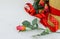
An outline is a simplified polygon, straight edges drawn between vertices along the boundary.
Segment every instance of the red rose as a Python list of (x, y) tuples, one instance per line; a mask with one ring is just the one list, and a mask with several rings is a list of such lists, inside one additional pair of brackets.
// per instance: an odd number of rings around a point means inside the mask
[(27, 27), (18, 25), (16, 28), (17, 30), (22, 31), (26, 30), (26, 28)]

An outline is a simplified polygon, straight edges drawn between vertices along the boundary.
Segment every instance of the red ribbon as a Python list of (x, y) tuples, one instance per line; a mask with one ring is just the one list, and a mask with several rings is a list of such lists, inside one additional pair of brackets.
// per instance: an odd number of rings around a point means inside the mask
[(27, 3), (25, 4), (28, 5), (30, 9), (29, 9), (26, 7), (24, 7), (25, 11), (29, 13), (30, 15), (34, 15), (36, 11), (35, 10), (33, 6), (31, 5), (33, 4)]
[(57, 20), (52, 16), (50, 16), (49, 20), (50, 18), (50, 21), (54, 24), (53, 28), (51, 25), (48, 26), (52, 32), (56, 32), (58, 29), (59, 24)]
[[(48, 24), (48, 17), (49, 13), (45, 13), (43, 12), (40, 14), (36, 14), (36, 11), (32, 5), (33, 4), (27, 3), (25, 4), (28, 5), (30, 9), (30, 10), (26, 8), (28, 7), (24, 7), (24, 8), (26, 11), (27, 12), (31, 15), (32, 15), (41, 19), (40, 21), (44, 26), (49, 28), (52, 32), (56, 32), (58, 29), (59, 24), (57, 20), (52, 16), (50, 16), (49, 20), (50, 18), (50, 20), (54, 25), (54, 27), (52, 27), (52, 26)], [(60, 11), (51, 7), (50, 8), (52, 14), (60, 16)]]
[(28, 5), (30, 9), (30, 10), (26, 7), (24, 7), (25, 11), (31, 15), (35, 16), (39, 18), (44, 18), (46, 16), (43, 14), (44, 12), (43, 10), (42, 14), (36, 14), (36, 11), (32, 5), (33, 4), (27, 3), (25, 4)]
[(50, 18), (50, 21), (55, 25), (53, 26), (52, 26), (48, 24), (48, 20), (45, 18), (41, 19), (41, 21), (40, 21), (44, 26), (49, 28), (52, 32), (56, 32), (58, 29), (59, 24), (57, 20), (52, 16), (50, 16), (49, 20)]
[(58, 15), (56, 16), (60, 16), (60, 10), (54, 8), (50, 6), (50, 10), (51, 14)]

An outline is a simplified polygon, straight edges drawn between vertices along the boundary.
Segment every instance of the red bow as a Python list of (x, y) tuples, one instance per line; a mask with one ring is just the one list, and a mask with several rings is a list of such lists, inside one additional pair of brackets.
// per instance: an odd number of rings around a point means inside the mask
[[(50, 16), (49, 20), (50, 19), (50, 21), (54, 24), (54, 27), (52, 27), (51, 25), (48, 24), (48, 16), (49, 14), (47, 14), (43, 12), (41, 14), (36, 14), (36, 11), (32, 5), (32, 4), (28, 3), (25, 4), (28, 5), (30, 9), (27, 8), (27, 7), (24, 7), (25, 10), (26, 10), (26, 12), (28, 12), (29, 14), (37, 17), (41, 19), (40, 21), (45, 27), (48, 27), (52, 32), (56, 32), (58, 30), (58, 25), (59, 25), (58, 21), (53, 16)], [(54, 12), (53, 11), (58, 12), (55, 10), (56, 9), (50, 8), (52, 13), (54, 14)], [(58, 15), (57, 13), (55, 13), (56, 14)], [(54, 10), (52, 11), (52, 10)], [(60, 11), (59, 11), (60, 12)]]

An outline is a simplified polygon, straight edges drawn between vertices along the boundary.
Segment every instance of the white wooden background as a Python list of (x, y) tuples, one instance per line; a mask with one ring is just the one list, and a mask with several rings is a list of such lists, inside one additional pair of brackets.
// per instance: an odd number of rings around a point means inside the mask
[[(27, 14), (24, 10), (24, 6), (26, 2), (31, 2), (32, 4), (33, 0), (0, 0), (0, 39), (60, 39), (60, 34), (52, 34), (44, 36), (33, 38), (30, 36), (35, 35), (41, 32), (40, 30), (29, 31), (27, 32), (22, 32), (18, 33), (17, 29), (16, 31), (16, 26), (20, 24), (22, 24), (20, 23), (24, 20), (27, 20), (31, 22), (35, 17), (33, 17)], [(42, 25), (40, 24), (40, 26), (44, 26)]]

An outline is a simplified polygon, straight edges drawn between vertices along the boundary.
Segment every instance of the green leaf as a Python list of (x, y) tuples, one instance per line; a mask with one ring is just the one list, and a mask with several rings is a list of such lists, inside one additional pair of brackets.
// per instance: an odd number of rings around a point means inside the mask
[(33, 29), (33, 26), (32, 25), (28, 25), (29, 28)]
[(33, 4), (34, 9), (37, 10), (38, 9), (38, 5), (35, 1)]
[(47, 28), (40, 34), (42, 35), (46, 35), (50, 33), (50, 32), (49, 28)]
[(46, 32), (48, 33), (51, 32), (49, 28), (46, 28), (45, 31)]
[(34, 24), (36, 25), (33, 25), (33, 29), (38, 29), (38, 24)]
[(38, 5), (40, 0), (35, 0), (33, 4), (34, 9), (37, 10), (38, 10)]
[(38, 25), (29, 25), (27, 26), (33, 30), (38, 28)]
[(32, 25), (38, 24), (37, 23), (37, 18), (32, 21)]
[(42, 35), (46, 35), (50, 33), (43, 31), (41, 34)]
[(27, 27), (29, 27), (29, 25), (31, 25), (29, 21), (23, 21), (22, 24)]

